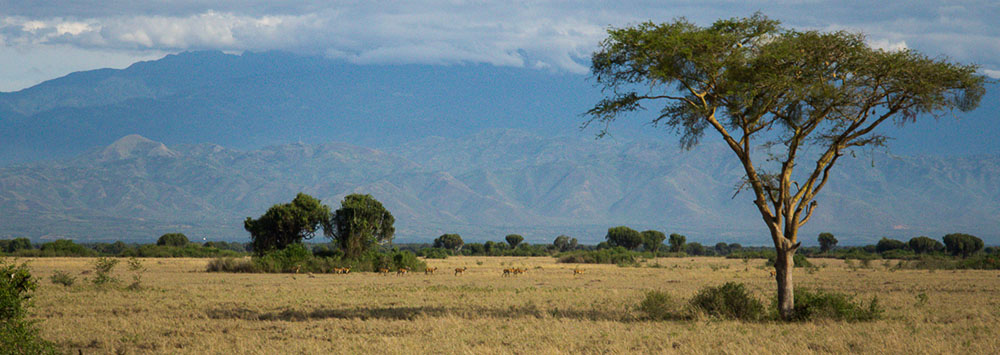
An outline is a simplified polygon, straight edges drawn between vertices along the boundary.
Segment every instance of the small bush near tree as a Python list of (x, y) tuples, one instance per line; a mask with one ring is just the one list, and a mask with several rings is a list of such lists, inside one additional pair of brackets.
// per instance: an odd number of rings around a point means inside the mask
[(794, 317), (790, 320), (801, 321), (824, 319), (847, 321), (869, 321), (879, 319), (884, 311), (878, 303), (877, 296), (872, 298), (867, 307), (860, 302), (855, 302), (852, 297), (841, 293), (818, 290), (798, 289), (797, 287), (794, 302)]
[(94, 261), (95, 276), (92, 282), (96, 285), (101, 286), (110, 283), (115, 283), (119, 281), (111, 275), (112, 269), (118, 264), (120, 260), (106, 257), (101, 257)]
[(639, 311), (645, 313), (648, 318), (652, 320), (670, 320), (686, 318), (681, 305), (674, 300), (668, 293), (660, 291), (648, 291), (643, 300), (636, 308)]
[(753, 321), (762, 319), (765, 314), (765, 309), (763, 304), (749, 292), (744, 284), (732, 282), (728, 282), (720, 286), (714, 287), (709, 286), (701, 289), (691, 301), (692, 306), (710, 316), (726, 319), (733, 319)]
[(65, 272), (61, 271), (55, 271), (53, 275), (50, 276), (50, 281), (54, 284), (59, 284), (67, 287), (71, 286), (76, 282), (76, 278)]
[[(793, 259), (794, 267), (801, 268), (812, 267), (813, 265), (804, 255), (800, 254), (794, 254)], [(776, 256), (772, 253), (768, 258), (765, 264), (767, 266), (774, 266), (776, 260)]]
[(29, 308), (31, 294), (38, 286), (37, 282), (31, 275), (26, 264), (9, 264), (4, 260), (0, 260), (0, 292), (0, 354), (57, 354), (53, 344), (41, 338), (38, 330), (32, 321), (25, 319)]

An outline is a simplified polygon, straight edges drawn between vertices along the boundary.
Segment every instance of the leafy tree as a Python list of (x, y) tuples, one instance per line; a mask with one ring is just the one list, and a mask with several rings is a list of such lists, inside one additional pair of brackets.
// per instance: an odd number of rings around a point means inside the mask
[(514, 248), (524, 240), (524, 238), (520, 235), (514, 234), (510, 234), (505, 237), (506, 242), (510, 245), (511, 248)]
[(684, 250), (684, 245), (686, 241), (686, 237), (676, 233), (670, 235), (669, 243), (670, 245), (670, 252), (679, 252)]
[(743, 248), (741, 244), (737, 243), (730, 243), (728, 248), (730, 253), (738, 251), (741, 251)]
[(48, 255), (65, 256), (90, 256), (95, 254), (95, 251), (89, 249), (82, 245), (78, 244), (71, 240), (65, 239), (60, 239), (55, 241), (42, 244), (40, 248), (43, 253)]
[(252, 250), (258, 255), (262, 255), (271, 250), (283, 249), (289, 245), (301, 243), (303, 239), (312, 239), (321, 226), (328, 236), (333, 230), (330, 224), (330, 208), (311, 196), (300, 192), (291, 203), (274, 205), (263, 215), (256, 220), (247, 216), (243, 226), (251, 235)]
[(0, 240), (0, 252), (14, 253), (20, 250), (24, 250), (32, 248), (30, 240), (26, 238), (16, 238), (11, 240)]
[(186, 245), (189, 243), (189, 239), (184, 234), (180, 233), (168, 233), (159, 237), (156, 244), (162, 246), (177, 246), (181, 247)]
[(605, 238), (611, 246), (621, 246), (630, 250), (634, 250), (643, 244), (643, 236), (637, 231), (625, 226), (614, 227), (609, 228)]
[(695, 242), (687, 243), (684, 247), (685, 252), (690, 255), (702, 256), (707, 254), (707, 249), (702, 244)]
[(876, 251), (879, 253), (883, 253), (892, 250), (905, 249), (906, 245), (907, 244), (901, 241), (887, 238), (883, 237), (876, 245)]
[(332, 235), (347, 258), (356, 259), (366, 250), (376, 244), (382, 244), (391, 242), (394, 235), (394, 218), (389, 211), (384, 208), (382, 204), (370, 195), (364, 194), (350, 194), (343, 199), (341, 208), (334, 212), (330, 223), (335, 226), (335, 231)]
[(818, 235), (818, 241), (820, 245), (821, 252), (826, 252), (830, 251), (834, 247), (835, 247), (838, 241), (833, 234), (824, 232)]
[(980, 238), (971, 235), (960, 233), (955, 233), (944, 236), (943, 239), (947, 251), (953, 255), (960, 255), (965, 258), (973, 254), (983, 248), (984, 244)]
[(667, 236), (662, 232), (654, 230), (648, 230), (642, 232), (643, 244), (645, 250), (653, 252), (657, 252), (659, 248), (663, 243)]
[(714, 247), (715, 250), (717, 254), (722, 255), (726, 255), (730, 253), (728, 244), (722, 242), (718, 242)]
[(434, 247), (448, 249), (457, 252), (464, 246), (464, 242), (461, 237), (457, 234), (444, 234), (434, 240)]
[(565, 235), (560, 235), (554, 240), (553, 244), (558, 250), (562, 252), (569, 251), (576, 249), (578, 242), (576, 238), (571, 238)]
[(924, 236), (919, 236), (909, 240), (908, 245), (910, 249), (919, 254), (936, 252), (941, 251), (945, 249), (944, 245), (940, 242), (931, 238)]
[[(645, 104), (664, 102), (651, 123), (665, 125), (681, 132), (680, 147), (689, 149), (698, 143), (706, 131), (717, 132), (743, 167), (743, 179), (737, 191), (748, 189), (775, 246), (779, 314), (784, 319), (793, 319), (794, 307), (792, 271), (793, 255), (800, 246), (798, 231), (815, 213), (817, 194), (826, 186), (835, 162), (854, 149), (883, 146), (888, 140), (877, 127), (888, 121), (902, 125), (927, 114), (936, 115), (956, 109), (967, 111), (977, 107), (983, 95), (985, 79), (974, 65), (960, 65), (909, 50), (889, 51), (869, 47), (862, 33), (803, 31), (781, 28), (779, 23), (758, 13), (748, 18), (720, 20), (705, 28), (682, 19), (669, 23), (657, 24), (649, 22), (608, 31), (609, 36), (592, 56), (592, 75), (608, 95), (588, 111), (588, 124), (603, 124), (602, 136), (617, 117), (645, 109)], [(793, 175), (796, 166), (807, 170)], [(816, 159), (808, 164), (799, 160)]]

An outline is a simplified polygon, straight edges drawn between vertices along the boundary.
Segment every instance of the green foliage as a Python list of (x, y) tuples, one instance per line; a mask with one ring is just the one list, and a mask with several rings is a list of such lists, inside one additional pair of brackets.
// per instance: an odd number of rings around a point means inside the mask
[(30, 240), (26, 238), (17, 238), (9, 240), (0, 240), (0, 252), (10, 253), (14, 253), (20, 250), (27, 250), (32, 248)]
[(87, 257), (96, 255), (96, 252), (81, 245), (75, 243), (71, 240), (65, 239), (62, 239), (51, 242), (42, 244), (40, 250), (41, 256), (76, 256)]
[(255, 273), (260, 272), (256, 266), (252, 259), (245, 258), (221, 257), (210, 260), (206, 268), (206, 272), (219, 272), (242, 273)]
[[(795, 289), (794, 307), (794, 316), (789, 320), (800, 321), (823, 319), (828, 319), (844, 321), (870, 321), (879, 319), (884, 312), (878, 303), (877, 297), (873, 297), (866, 308), (861, 302), (855, 303), (851, 297), (841, 293), (819, 290)], [(777, 298), (774, 303), (777, 304)]]
[(605, 264), (628, 265), (636, 265), (639, 254), (628, 250), (620, 246), (612, 248), (593, 250), (579, 250), (560, 254), (558, 262), (563, 263), (584, 263)]
[(295, 243), (278, 250), (273, 250), (261, 256), (254, 258), (254, 262), (259, 270), (270, 273), (283, 273), (301, 271), (301, 269), (312, 256), (310, 251), (301, 243)]
[(830, 233), (825, 232), (818, 235), (818, 241), (820, 245), (821, 252), (827, 252), (834, 248), (838, 242), (834, 235)]
[(684, 252), (689, 255), (698, 256), (702, 256), (707, 255), (710, 253), (709, 249), (705, 248), (702, 244), (695, 242), (685, 244), (684, 248)]
[(506, 236), (505, 235), (505, 240), (511, 248), (516, 248), (518, 244), (520, 244), (524, 239), (521, 235), (515, 234), (510, 234)]
[(888, 251), (902, 249), (906, 249), (906, 243), (901, 241), (887, 238), (883, 237), (876, 245), (876, 251), (879, 253), (884, 253)]
[[(814, 265), (803, 255), (796, 253), (793, 257), (793, 261), (794, 267), (800, 268), (811, 267)], [(775, 266), (777, 256), (772, 253), (768, 258), (767, 262), (764, 264), (767, 266)]]
[(425, 248), (418, 251), (417, 255), (423, 257), (430, 259), (445, 259), (449, 256), (449, 252), (447, 249), (437, 248)]
[(67, 273), (63, 271), (55, 271), (50, 277), (50, 281), (54, 284), (59, 284), (67, 287), (71, 286), (76, 282), (76, 278)]
[(571, 238), (565, 235), (561, 235), (556, 237), (553, 244), (558, 251), (563, 252), (574, 250), (577, 248), (578, 242), (576, 238)]
[(434, 248), (441, 248), (451, 250), (458, 252), (464, 246), (464, 242), (459, 234), (443, 234), (434, 240)]
[(382, 204), (370, 195), (364, 194), (352, 194), (345, 197), (341, 204), (341, 208), (334, 212), (330, 223), (336, 228), (332, 236), (347, 258), (357, 258), (364, 252), (368, 250), (373, 246), (391, 242), (395, 231), (394, 226), (394, 218), (389, 211), (384, 208)]
[(143, 289), (142, 282), (141, 282), (143, 274), (146, 269), (142, 263), (139, 259), (135, 257), (130, 257), (127, 262), (128, 269), (132, 274), (132, 283), (126, 289), (133, 291), (138, 291)]
[(110, 283), (116, 283), (119, 281), (111, 275), (111, 273), (116, 265), (120, 262), (120, 260), (106, 257), (101, 257), (94, 261), (93, 266), (95, 270), (95, 276), (92, 282), (96, 285), (101, 286)]
[(330, 216), (330, 208), (311, 196), (300, 192), (291, 203), (277, 204), (269, 208), (267, 212), (256, 220), (249, 217), (244, 221), (244, 227), (251, 235), (251, 243), (253, 251), (258, 255), (262, 255), (270, 250), (282, 249), (291, 244), (301, 243), (303, 239), (311, 239), (321, 226), (327, 234), (332, 232)]
[(641, 303), (635, 309), (646, 314), (649, 319), (654, 320), (670, 320), (686, 318), (680, 305), (668, 293), (660, 291), (648, 291)]
[(662, 232), (654, 230), (649, 230), (641, 232), (642, 236), (644, 250), (656, 253), (666, 238), (666, 235)]
[(607, 242), (612, 246), (620, 246), (630, 250), (634, 250), (643, 244), (644, 240), (642, 235), (637, 231), (625, 226), (614, 227), (609, 228), (606, 235)]
[(8, 263), (4, 260), (0, 260), (0, 301), (0, 353), (7, 354), (56, 354), (53, 344), (41, 338), (38, 331), (34, 326), (33, 322), (25, 319), (30, 305), (30, 295), (38, 286), (37, 281), (32, 277), (26, 264), (17, 265)]
[(944, 235), (943, 240), (947, 251), (953, 255), (961, 255), (964, 259), (983, 248), (983, 241), (977, 237), (971, 235), (959, 233)]
[(762, 319), (765, 314), (765, 309), (763, 304), (749, 292), (743, 283), (728, 282), (720, 286), (702, 288), (691, 301), (692, 306), (702, 311), (708, 315), (725, 319), (733, 319), (753, 321)]
[(945, 250), (944, 245), (940, 242), (931, 238), (924, 236), (919, 236), (909, 240), (908, 245), (909, 249), (918, 254), (922, 254), (931, 253), (937, 252)]
[(669, 236), (670, 252), (680, 252), (684, 250), (684, 246), (686, 241), (686, 237), (679, 234), (674, 233)]
[(184, 246), (188, 244), (189, 240), (185, 234), (179, 233), (168, 233), (159, 237), (155, 245), (166, 246)]

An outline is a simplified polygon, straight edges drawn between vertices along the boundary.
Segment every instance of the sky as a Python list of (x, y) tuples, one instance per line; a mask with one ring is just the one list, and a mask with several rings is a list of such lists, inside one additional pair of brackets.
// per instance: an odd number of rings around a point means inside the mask
[(681, 17), (705, 26), (720, 18), (746, 17), (758, 10), (792, 28), (802, 29), (859, 31), (867, 34), (870, 45), (888, 49), (911, 48), (936, 57), (977, 64), (985, 75), (1000, 79), (1000, 1), (857, 1), (555, 1), (351, 1), (195, 0), (149, 1), (119, 0), (87, 1), (50, 0), (44, 1), (0, 0), (0, 91), (15, 91), (76, 71), (103, 68), (123, 68), (136, 61), (157, 59), (167, 54), (190, 50), (219, 50), (230, 52), (280, 50), (339, 59), (361, 64), (378, 63), (462, 64), (477, 63), (587, 74), (589, 57), (610, 27), (621, 27), (646, 21), (665, 22)]

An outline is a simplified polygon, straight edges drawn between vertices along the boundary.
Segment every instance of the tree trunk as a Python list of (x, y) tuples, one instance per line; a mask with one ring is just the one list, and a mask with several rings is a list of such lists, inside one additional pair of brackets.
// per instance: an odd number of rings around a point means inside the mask
[(797, 248), (779, 245), (776, 249), (775, 273), (778, 289), (778, 307), (780, 315), (783, 320), (789, 320), (793, 318), (794, 314), (794, 300), (792, 272), (794, 267), (794, 255)]

